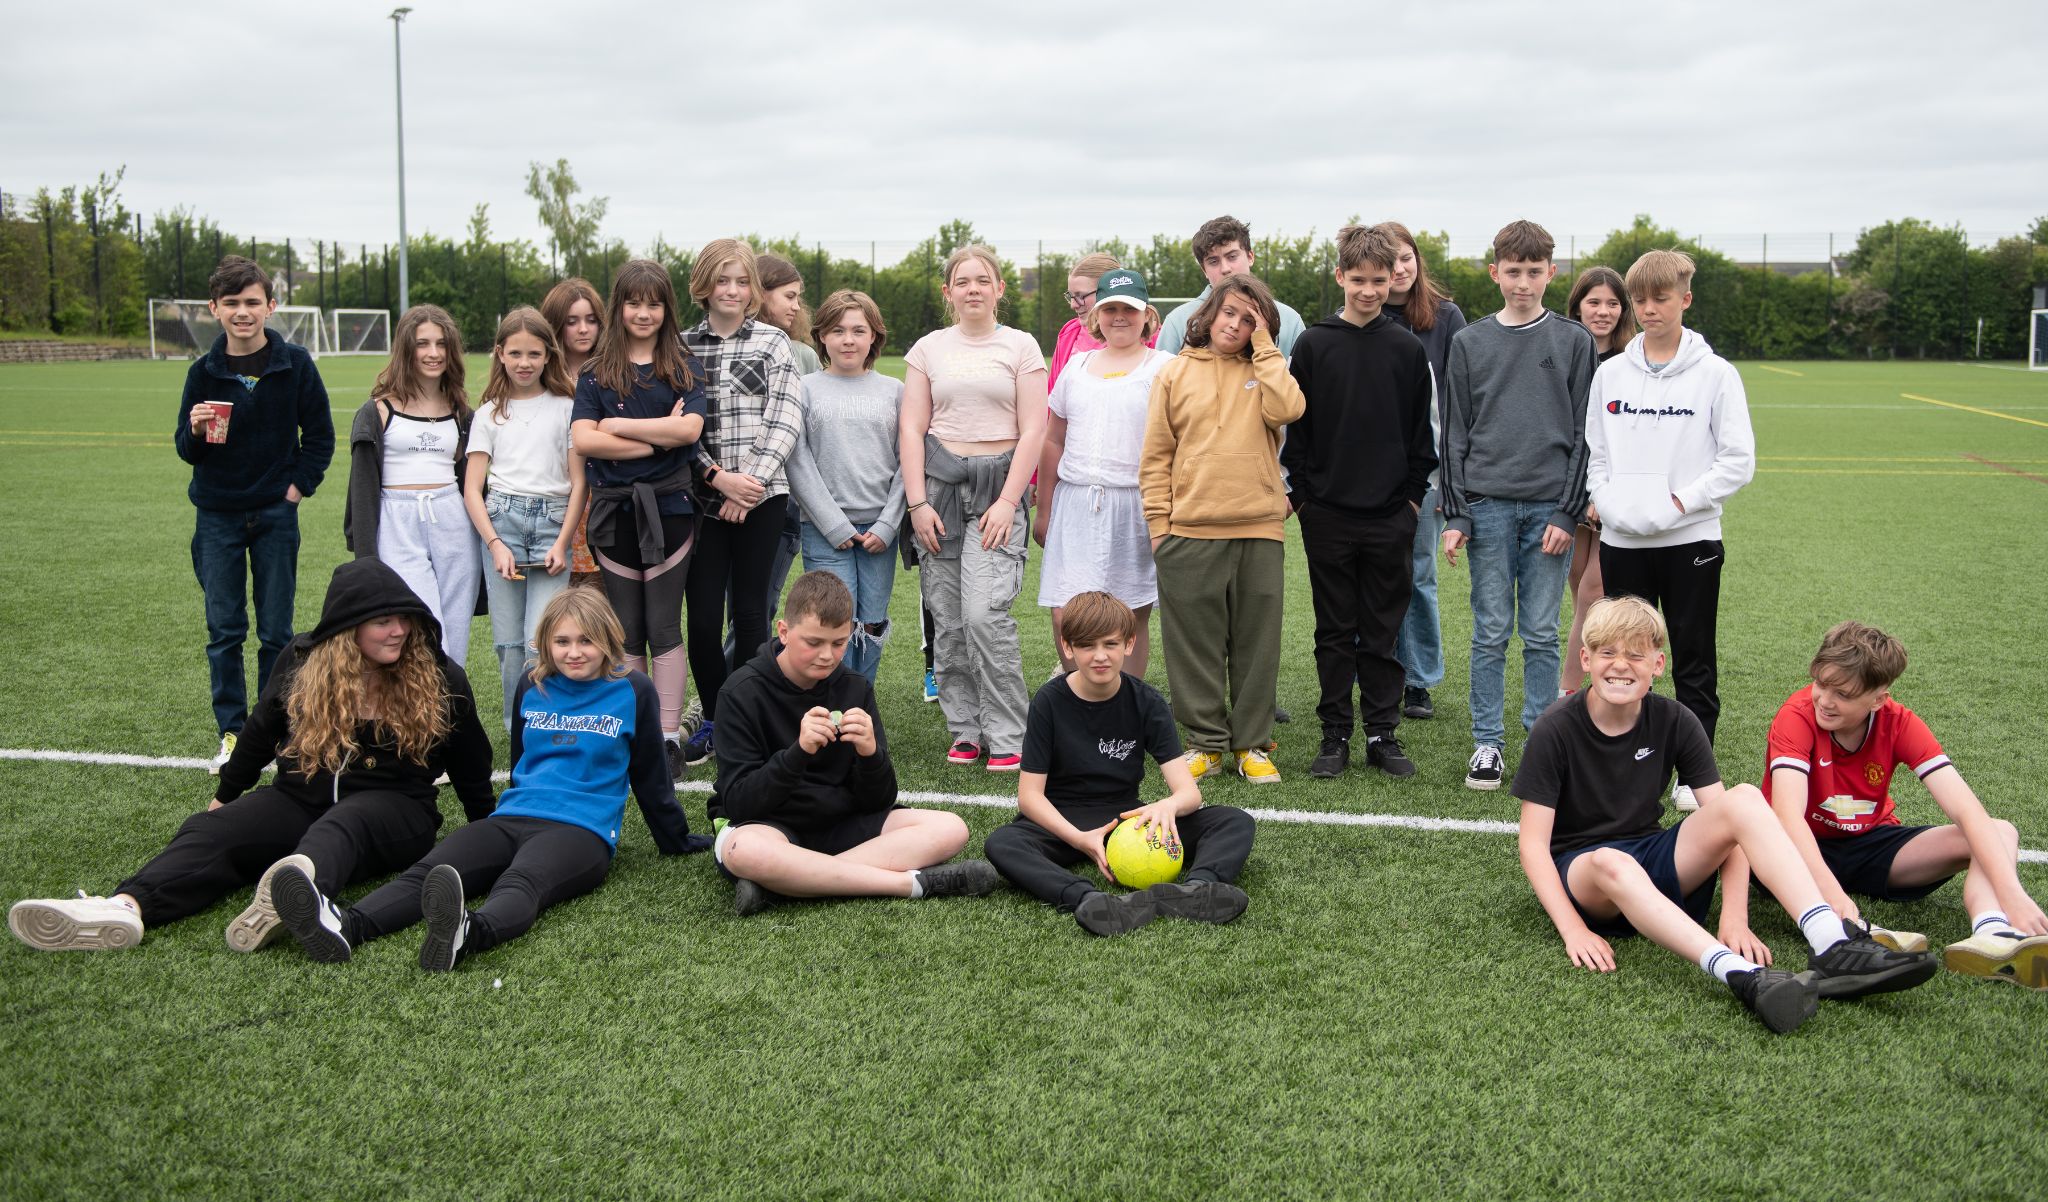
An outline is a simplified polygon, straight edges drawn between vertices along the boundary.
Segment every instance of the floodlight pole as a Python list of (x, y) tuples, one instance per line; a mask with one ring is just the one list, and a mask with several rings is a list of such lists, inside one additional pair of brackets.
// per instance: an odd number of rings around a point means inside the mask
[(405, 203), (404, 153), (403, 126), (401, 29), (404, 17), (413, 10), (409, 7), (397, 7), (388, 15), (394, 25), (394, 80), (397, 109), (397, 144), (399, 239), (399, 306), (401, 313), (409, 307), (409, 281)]

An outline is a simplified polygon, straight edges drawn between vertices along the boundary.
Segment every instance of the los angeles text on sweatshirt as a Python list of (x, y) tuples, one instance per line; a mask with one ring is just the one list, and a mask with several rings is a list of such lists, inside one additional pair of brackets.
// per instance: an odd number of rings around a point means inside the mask
[(1621, 548), (1653, 548), (1721, 539), (1721, 513), (1726, 500), (1754, 477), (1755, 445), (1743, 382), (1733, 366), (1715, 354), (1702, 335), (1684, 329), (1675, 358), (1654, 373), (1645, 354), (1646, 336), (1638, 333), (1620, 354), (1601, 365), (1594, 378), (1586, 422), (1588, 454), (1587, 485), (1602, 524), (1601, 542)]
[[(757, 656), (734, 672), (720, 691), (717, 724), (718, 778), (707, 809), (711, 817), (735, 821), (769, 820), (799, 828), (815, 827), (888, 808), (897, 798), (897, 783), (871, 683), (842, 665), (819, 684), (806, 688), (791, 681), (775, 660), (783, 644), (773, 638)], [(873, 720), (877, 747), (873, 756), (860, 756), (850, 742), (833, 741), (814, 754), (803, 751), (796, 742), (803, 715), (815, 706), (831, 710), (863, 709)]]
[(1303, 498), (1358, 517), (1383, 517), (1411, 502), (1420, 505), (1438, 461), (1432, 436), (1433, 376), (1425, 348), (1417, 336), (1384, 312), (1362, 327), (1337, 314), (1317, 322), (1298, 339), (1290, 359), (1290, 372), (1301, 387), (1307, 407), (1288, 428), (1280, 458), (1297, 506)]
[(1471, 535), (1470, 498), (1481, 497), (1552, 504), (1551, 524), (1570, 531), (1586, 510), (1584, 417), (1596, 359), (1592, 338), (1582, 325), (1547, 311), (1535, 321), (1519, 326), (1505, 326), (1495, 314), (1470, 324), (1452, 339), (1445, 387), (1443, 505), (1447, 528)]

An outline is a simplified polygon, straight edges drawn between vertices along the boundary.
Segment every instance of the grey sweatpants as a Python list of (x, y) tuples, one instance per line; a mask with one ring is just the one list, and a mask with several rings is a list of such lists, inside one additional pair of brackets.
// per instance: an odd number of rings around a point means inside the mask
[(457, 485), (428, 490), (382, 489), (376, 556), (396, 573), (424, 601), (442, 627), (442, 650), (453, 662), (466, 668), (471, 622), (474, 615), (481, 573), (479, 544)]
[(969, 519), (958, 559), (920, 558), (920, 573), (924, 602), (935, 619), (934, 664), (939, 683), (939, 699), (952, 739), (975, 742), (991, 755), (1022, 754), (1027, 701), (1017, 625), (1009, 610), (1022, 588), (1029, 525), (1029, 512), (1021, 506), (1016, 511), (1008, 544), (984, 551), (975, 522)]

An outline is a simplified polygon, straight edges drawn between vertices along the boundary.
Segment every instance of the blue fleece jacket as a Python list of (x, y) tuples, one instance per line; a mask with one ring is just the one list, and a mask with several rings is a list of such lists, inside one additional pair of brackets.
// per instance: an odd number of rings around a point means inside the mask
[[(288, 487), (296, 485), (302, 497), (314, 495), (331, 461), (336, 443), (327, 393), (309, 352), (288, 342), (275, 330), (267, 330), (269, 359), (262, 375), (250, 383), (227, 366), (226, 334), (218, 336), (209, 352), (189, 367), (174, 433), (177, 453), (194, 468), (187, 496), (200, 509), (235, 511), (257, 510), (285, 499)], [(195, 404), (218, 400), (234, 403), (225, 443), (214, 444), (190, 429), (189, 414)]]
[(514, 702), (515, 721), (511, 733), (512, 779), (493, 816), (532, 817), (578, 826), (603, 838), (616, 850), (629, 783), (658, 849), (665, 855), (703, 850), (710, 841), (689, 835), (687, 820), (676, 799), (663, 748), (658, 697), (649, 678), (633, 670), (620, 678), (579, 681), (552, 674), (540, 688), (527, 676), (521, 677)]

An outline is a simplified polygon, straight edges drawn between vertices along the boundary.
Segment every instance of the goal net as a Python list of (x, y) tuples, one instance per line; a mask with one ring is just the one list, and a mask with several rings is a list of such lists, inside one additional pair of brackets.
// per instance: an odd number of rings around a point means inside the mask
[(2033, 370), (2048, 370), (2048, 309), (2034, 309), (2030, 313), (2028, 367)]
[(316, 356), (329, 349), (322, 310), (313, 306), (279, 305), (268, 322), (268, 327), (282, 335), (287, 342), (301, 346)]
[(381, 309), (334, 309), (329, 311), (331, 326), (328, 353), (340, 355), (385, 355), (390, 351), (390, 331), (389, 312)]
[(196, 358), (207, 353), (222, 329), (210, 312), (206, 300), (151, 299), (148, 305), (152, 358)]

